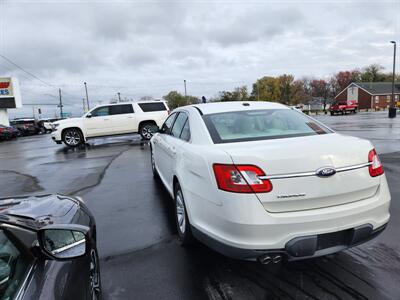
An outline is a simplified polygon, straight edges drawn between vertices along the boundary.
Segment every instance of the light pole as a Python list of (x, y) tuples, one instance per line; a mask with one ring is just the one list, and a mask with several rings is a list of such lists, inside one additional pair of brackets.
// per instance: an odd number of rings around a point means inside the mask
[(117, 93), (118, 95), (119, 102), (121, 102), (120, 92)]
[(394, 50), (393, 61), (393, 65), (392, 84), (392, 94), (391, 99), (388, 116), (390, 118), (395, 118), (396, 116), (395, 97), (394, 93), (395, 81), (395, 73), (396, 55), (396, 42), (394, 41), (389, 41), (394, 44)]
[(88, 112), (90, 110), (89, 101), (87, 88), (87, 84), (85, 81), (84, 83), (86, 94), (87, 108)]

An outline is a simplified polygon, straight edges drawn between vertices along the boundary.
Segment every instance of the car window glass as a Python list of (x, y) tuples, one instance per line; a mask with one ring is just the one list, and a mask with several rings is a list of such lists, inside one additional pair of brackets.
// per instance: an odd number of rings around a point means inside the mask
[(18, 250), (21, 248), (13, 241), (9, 238), (9, 234), (7, 234), (2, 230), (0, 230), (0, 299), (12, 299), (18, 291), (20, 286), (24, 279), (25, 275), (28, 270), (31, 263), (30, 257), (22, 251)]
[(171, 133), (172, 136), (177, 137), (179, 138), (183, 128), (187, 119), (187, 114), (183, 113), (179, 113), (174, 123)]
[(142, 110), (144, 112), (163, 111), (166, 111), (167, 109), (164, 103), (162, 102), (154, 102), (150, 103), (138, 103), (138, 105)]
[(94, 109), (91, 113), (92, 117), (96, 117), (107, 116), (109, 115), (109, 107), (107, 106), (103, 107), (101, 107)]
[(189, 120), (187, 119), (181, 133), (180, 137), (182, 140), (189, 141), (190, 139), (190, 135), (191, 137), (190, 133)]
[(172, 113), (167, 119), (162, 126), (161, 131), (163, 133), (169, 134), (174, 121), (177, 114), (178, 113)]
[(110, 115), (126, 114), (133, 113), (133, 108), (131, 104), (127, 104), (123, 105), (114, 105), (109, 107)]
[(241, 142), (246, 141), (263, 140), (279, 138), (285, 138), (330, 133), (330, 130), (312, 119), (294, 110), (288, 109), (269, 109), (265, 110), (239, 111), (211, 114), (203, 116), (203, 117), (214, 143)]

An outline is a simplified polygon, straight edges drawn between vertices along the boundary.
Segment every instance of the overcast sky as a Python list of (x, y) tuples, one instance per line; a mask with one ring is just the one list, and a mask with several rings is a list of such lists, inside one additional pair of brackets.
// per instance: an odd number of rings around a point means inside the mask
[[(88, 84), (90, 102), (109, 102), (119, 91), (122, 97), (137, 99), (142, 96), (161, 97), (173, 89), (183, 93), (183, 79), (187, 80), (188, 94), (210, 97), (217, 95), (219, 91), (241, 85), (251, 85), (256, 79), (266, 75), (292, 74), (299, 78), (303, 76), (326, 77), (338, 71), (361, 67), (373, 63), (378, 63), (391, 70), (393, 48), (389, 41), (395, 39), (400, 43), (400, 1), (234, 1), (170, 1), (166, 0), (154, 1), (39, 1), (0, 0), (0, 53), (41, 79), (48, 85), (22, 72), (16, 67), (0, 57), (0, 75), (13, 75), (19, 78), (24, 103), (52, 103), (57, 101), (58, 87), (63, 90), (66, 104), (65, 111), (81, 114), (85, 80)], [(21, 110), (11, 110), (11, 116), (32, 115), (32, 107), (26, 106)], [(40, 105), (45, 114), (54, 115), (56, 107)]]

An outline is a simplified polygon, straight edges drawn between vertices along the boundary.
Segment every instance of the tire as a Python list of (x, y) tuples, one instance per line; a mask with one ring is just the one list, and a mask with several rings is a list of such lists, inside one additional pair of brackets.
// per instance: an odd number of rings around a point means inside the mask
[(62, 135), (62, 139), (65, 145), (66, 145), (69, 147), (76, 147), (83, 143), (83, 136), (80, 130), (76, 128), (70, 128), (64, 130)]
[(94, 300), (98, 300), (102, 299), (101, 282), (99, 259), (98, 253), (96, 249), (92, 249), (90, 255), (90, 283), (91, 299)]
[(193, 244), (194, 239), (191, 231), (191, 227), (188, 216), (182, 191), (179, 183), (177, 183), (174, 190), (175, 210), (175, 216), (178, 234), (179, 241), (182, 246), (187, 246)]
[(151, 129), (155, 126), (154, 123), (148, 122), (140, 125), (139, 133), (141, 136), (143, 140), (150, 140), (153, 135), (153, 130)]
[(160, 179), (157, 169), (156, 169), (154, 157), (153, 150), (154, 149), (150, 148), (151, 156), (151, 164), (153, 176), (154, 179), (158, 180)]
[(332, 112), (331, 110), (330, 115), (333, 116), (334, 114), (333, 110)]

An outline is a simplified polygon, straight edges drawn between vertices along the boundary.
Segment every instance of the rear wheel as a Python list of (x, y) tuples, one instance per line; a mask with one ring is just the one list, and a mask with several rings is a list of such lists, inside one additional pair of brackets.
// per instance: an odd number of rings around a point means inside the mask
[(155, 125), (153, 123), (147, 122), (149, 123), (145, 123), (140, 126), (139, 132), (141, 136), (144, 140), (150, 140), (153, 135), (154, 131), (154, 129)]
[(192, 244), (194, 239), (193, 238), (190, 224), (186, 209), (185, 203), (182, 191), (178, 182), (175, 187), (175, 212), (177, 228), (179, 239), (182, 246), (186, 246)]
[(97, 250), (93, 249), (92, 248), (90, 255), (90, 285), (92, 297), (92, 300), (100, 300), (101, 298), (101, 282), (100, 271), (99, 260)]
[(151, 164), (153, 176), (155, 179), (159, 179), (159, 175), (156, 168), (155, 164), (155, 160), (154, 155), (152, 147), (150, 150), (151, 154)]
[(83, 136), (80, 130), (75, 128), (71, 128), (69, 129), (65, 129), (63, 133), (62, 139), (65, 144), (70, 147), (76, 147), (82, 143), (83, 143)]

